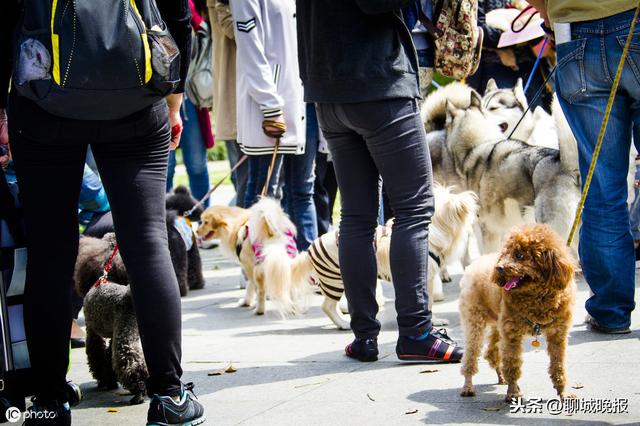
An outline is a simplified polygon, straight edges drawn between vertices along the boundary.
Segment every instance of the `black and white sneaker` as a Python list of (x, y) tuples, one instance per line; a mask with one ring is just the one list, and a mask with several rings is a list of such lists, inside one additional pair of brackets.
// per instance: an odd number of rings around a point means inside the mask
[(194, 385), (192, 382), (182, 385), (180, 401), (176, 402), (172, 397), (166, 396), (154, 395), (151, 400), (148, 413), (147, 426), (194, 426), (204, 423), (206, 419), (204, 412), (204, 407), (197, 400), (197, 398), (193, 392)]
[[(36, 397), (31, 400), (33, 404), (27, 411), (23, 425), (28, 426), (71, 426), (71, 415), (69, 403), (61, 403), (54, 401), (41, 403)], [(7, 419), (12, 423), (12, 419)]]

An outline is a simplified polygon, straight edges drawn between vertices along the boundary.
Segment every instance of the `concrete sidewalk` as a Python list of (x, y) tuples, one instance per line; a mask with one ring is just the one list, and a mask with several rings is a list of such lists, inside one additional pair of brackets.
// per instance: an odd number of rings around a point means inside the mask
[[(476, 398), (463, 398), (458, 395), (463, 382), (459, 365), (402, 364), (395, 357), (396, 328), (392, 286), (385, 284), (385, 294), (389, 299), (381, 316), (383, 331), (379, 338), (381, 358), (378, 362), (365, 364), (345, 358), (343, 348), (352, 338), (350, 331), (338, 331), (320, 310), (321, 296), (313, 296), (311, 308), (306, 314), (289, 320), (280, 320), (272, 310), (260, 318), (249, 309), (237, 307), (237, 302), (244, 292), (238, 289), (240, 269), (223, 259), (218, 249), (202, 251), (207, 286), (203, 290), (193, 291), (183, 301), (183, 353), (184, 381), (196, 383), (196, 393), (207, 409), (208, 425), (372, 425), (449, 424), (562, 425), (640, 424), (640, 331), (640, 319), (637, 314), (633, 316), (632, 334), (613, 338), (588, 332), (582, 323), (585, 315), (583, 306), (589, 292), (581, 281), (574, 326), (569, 339), (568, 360), (569, 391), (586, 400), (623, 398), (628, 400), (628, 414), (550, 414), (545, 402), (556, 395), (547, 374), (548, 358), (543, 346), (536, 351), (527, 340), (521, 388), (528, 399), (541, 398), (542, 413), (510, 413), (509, 405), (502, 401), (507, 387), (496, 385), (495, 373), (482, 360), (479, 373), (475, 378), (478, 394)], [(83, 348), (73, 351), (70, 378), (82, 386), (85, 400), (73, 411), (74, 425), (144, 425), (148, 404), (128, 406), (129, 396), (122, 391), (99, 392), (88, 370)], [(450, 320), (449, 335), (460, 342), (462, 337), (457, 309), (458, 277), (445, 286), (446, 301), (434, 304), (434, 313)], [(212, 376), (207, 374), (224, 367), (231, 362), (238, 372)], [(158, 306), (158, 315), (162, 315), (162, 307)]]

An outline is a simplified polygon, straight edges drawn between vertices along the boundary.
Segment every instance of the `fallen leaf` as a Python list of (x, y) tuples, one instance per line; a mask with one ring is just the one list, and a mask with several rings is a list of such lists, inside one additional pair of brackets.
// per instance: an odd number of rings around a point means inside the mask
[(434, 373), (440, 371), (437, 369), (425, 369), (427, 370), (423, 370), (419, 372), (419, 374), (430, 373)]
[(208, 376), (219, 376), (225, 373), (226, 369), (224, 368), (220, 368), (222, 369), (217, 369), (212, 371), (208, 373), (207, 372)]
[(221, 268), (217, 265), (214, 265), (213, 270), (217, 270), (216, 271), (220, 269)]
[(501, 409), (501, 407), (486, 407), (482, 410), (489, 412), (499, 412)]
[(373, 402), (375, 402), (375, 399), (368, 393), (366, 394), (369, 400)]
[(118, 409), (114, 408), (108, 408), (107, 412), (110, 413), (117, 413), (119, 412)]
[(414, 410), (405, 412), (405, 415), (409, 415), (418, 413), (418, 410), (416, 409)]
[(585, 386), (581, 383), (577, 383), (572, 386), (573, 389), (581, 389)]
[(310, 383), (294, 386), (294, 388), (300, 388), (310, 386), (318, 385), (323, 384), (329, 381), (329, 379), (326, 379), (326, 380), (318, 382)]
[(225, 371), (227, 373), (234, 373), (238, 370), (231, 364), (229, 364)]

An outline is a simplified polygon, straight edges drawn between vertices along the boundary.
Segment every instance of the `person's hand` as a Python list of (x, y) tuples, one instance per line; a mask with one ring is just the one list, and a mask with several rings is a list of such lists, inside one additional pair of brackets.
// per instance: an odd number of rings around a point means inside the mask
[(166, 97), (166, 99), (169, 111), (169, 122), (171, 129), (171, 140), (169, 146), (170, 150), (174, 150), (179, 146), (181, 134), (183, 129), (183, 125), (180, 113), (183, 98), (183, 94), (179, 93), (180, 94), (172, 94)]
[(8, 163), (11, 159), (11, 155), (9, 147), (8, 126), (8, 122), (6, 113), (6, 109), (0, 109), (0, 166), (4, 168)]
[(284, 115), (279, 115), (279, 116), (263, 120), (262, 127), (265, 134), (270, 137), (275, 138), (280, 138), (285, 133), (287, 129), (284, 118)]

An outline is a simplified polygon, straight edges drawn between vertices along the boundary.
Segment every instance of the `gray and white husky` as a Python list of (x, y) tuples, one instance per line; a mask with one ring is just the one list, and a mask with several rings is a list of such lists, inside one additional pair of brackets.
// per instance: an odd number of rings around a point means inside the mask
[(453, 180), (463, 189), (475, 192), (480, 199), (479, 222), (482, 231), (483, 243), (482, 252), (496, 251), (503, 236), (513, 226), (526, 222), (547, 223), (563, 237), (568, 236), (580, 194), (579, 183), (571, 172), (573, 165), (564, 163), (559, 150), (530, 145), (523, 141), (506, 139), (502, 129), (491, 119), (483, 106), (481, 96), (473, 90), (470, 96), (469, 108), (460, 108), (447, 100), (446, 107), (446, 125), (443, 142), (440, 134), (441, 147), (438, 160), (448, 168), (439, 167), (439, 173), (446, 174), (447, 185)]

